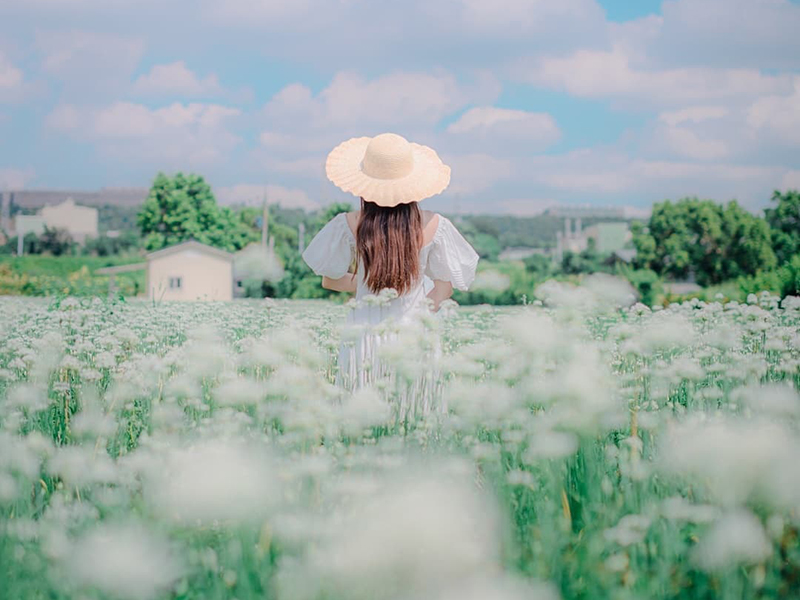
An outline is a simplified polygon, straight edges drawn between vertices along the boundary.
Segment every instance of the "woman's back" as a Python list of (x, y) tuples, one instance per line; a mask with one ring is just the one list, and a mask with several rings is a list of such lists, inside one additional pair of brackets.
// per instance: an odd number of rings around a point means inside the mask
[[(430, 251), (433, 245), (440, 221), (440, 216), (430, 211), (421, 211), (423, 232), (422, 245), (419, 250), (419, 271), (416, 275), (416, 282), (392, 303), (410, 308), (415, 306), (422, 301), (427, 290), (425, 284), (426, 277), (425, 272)], [(374, 293), (369, 287), (364, 276), (365, 272), (363, 262), (359, 261), (356, 271), (357, 286), (356, 291), (356, 300), (360, 300), (366, 296)], [(359, 211), (353, 211), (345, 214), (347, 223), (353, 244), (357, 247), (357, 234)]]
[[(414, 274), (412, 285), (390, 302), (403, 312), (424, 306), (426, 294), (436, 281), (450, 283), (455, 289), (466, 290), (473, 281), (479, 257), (472, 247), (457, 230), (450, 220), (442, 215), (428, 211), (423, 211), (422, 244), (418, 251), (418, 272)], [(376, 304), (369, 296), (377, 294), (368, 284), (363, 263), (358, 256), (358, 212), (339, 213), (332, 218), (314, 238), (303, 253), (303, 258), (316, 274), (335, 279), (344, 277), (356, 262), (356, 301), (367, 300), (367, 304)], [(397, 309), (388, 312), (397, 315)]]

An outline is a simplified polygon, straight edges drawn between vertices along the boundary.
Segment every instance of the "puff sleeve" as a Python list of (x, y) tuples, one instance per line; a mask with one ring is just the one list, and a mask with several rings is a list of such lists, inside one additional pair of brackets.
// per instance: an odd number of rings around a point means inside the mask
[(314, 237), (303, 252), (302, 257), (315, 274), (335, 279), (342, 277), (347, 273), (353, 257), (354, 243), (353, 235), (347, 222), (345, 213), (340, 213), (330, 220)]
[(439, 214), (440, 222), (433, 240), (432, 247), (429, 253), (425, 274), (432, 279), (450, 282), (456, 290), (466, 291), (474, 280), (479, 256), (475, 250), (456, 228), (449, 219)]

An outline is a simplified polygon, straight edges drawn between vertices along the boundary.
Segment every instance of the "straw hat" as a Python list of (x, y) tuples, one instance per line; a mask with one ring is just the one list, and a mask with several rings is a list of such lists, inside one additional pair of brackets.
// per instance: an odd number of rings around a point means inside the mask
[(339, 188), (385, 208), (421, 200), (440, 193), (448, 186), (450, 179), (450, 167), (444, 164), (432, 148), (411, 142), (394, 133), (385, 133), (372, 137), (360, 137), (352, 138), (340, 144), (329, 153), (326, 163), (326, 172), (329, 179)]

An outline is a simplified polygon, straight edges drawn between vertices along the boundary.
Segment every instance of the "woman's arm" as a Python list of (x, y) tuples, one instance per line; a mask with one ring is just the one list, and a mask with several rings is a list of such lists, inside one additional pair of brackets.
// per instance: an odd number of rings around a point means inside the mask
[(341, 277), (336, 279), (330, 278), (326, 276), (323, 276), (322, 283), (323, 288), (335, 291), (355, 293), (356, 291), (356, 281), (354, 273), (348, 273)]
[(426, 296), (434, 301), (434, 312), (439, 310), (440, 304), (443, 301), (450, 298), (453, 293), (453, 287), (451, 283), (447, 281), (437, 280), (433, 280), (434, 286)]

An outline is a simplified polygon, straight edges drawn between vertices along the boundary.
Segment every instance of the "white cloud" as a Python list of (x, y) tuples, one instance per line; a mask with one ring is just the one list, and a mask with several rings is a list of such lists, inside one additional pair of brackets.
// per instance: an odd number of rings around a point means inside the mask
[(442, 154), (443, 161), (451, 167), (451, 182), (446, 193), (451, 195), (462, 194), (474, 194), (484, 191), (500, 180), (509, 176), (513, 170), (510, 162), (487, 154), (477, 153), (456, 155)]
[(193, 103), (185, 105), (177, 102), (161, 108), (153, 110), (142, 105), (125, 102), (119, 102), (95, 112), (93, 123), (93, 132), (99, 138), (145, 138), (163, 130), (184, 131), (191, 130), (197, 132), (217, 129), (225, 119), (240, 115), (240, 110), (217, 105)]
[(290, 1), (282, 0), (214, 0), (207, 3), (204, 11), (205, 15), (209, 20), (225, 22), (238, 25), (273, 24), (281, 23), (317, 13), (319, 9), (324, 10), (326, 3), (316, 2), (317, 6), (311, 11), (312, 0), (294, 0)]
[(490, 3), (483, 0), (459, 0), (456, 4), (461, 6), (461, 20), (469, 29), (487, 31), (507, 36), (511, 33), (519, 33), (537, 31), (546, 31), (554, 20), (587, 21), (602, 22), (602, 10), (595, 0), (562, 0), (555, 2), (548, 0), (494, 0)]
[(744, 100), (767, 94), (786, 92), (793, 87), (792, 77), (786, 74), (764, 75), (756, 69), (731, 68), (719, 69), (700, 67), (685, 67), (666, 69), (635, 67), (627, 51), (619, 46), (610, 51), (592, 50), (579, 50), (568, 56), (536, 58), (520, 62), (515, 69), (517, 76), (530, 83), (553, 89), (562, 90), (572, 95), (590, 98), (614, 98), (629, 103), (642, 101), (655, 105), (670, 105), (723, 100)]
[(781, 189), (786, 190), (791, 189), (800, 190), (800, 170), (791, 170), (786, 173), (782, 179), (781, 184)]
[(49, 14), (53, 11), (62, 11), (66, 12), (79, 11), (93, 12), (91, 11), (105, 12), (110, 9), (125, 9), (129, 10), (140, 9), (143, 4), (156, 4), (157, 0), (140, 0), (133, 5), (129, 0), (25, 0), (25, 2), (0, 4), (0, 12), (6, 9), (10, 12), (39, 12), (45, 9)]
[[(349, 50), (342, 44), (326, 47), (332, 39), (349, 40), (356, 38), (371, 50), (360, 54), (387, 57), (406, 46), (406, 56), (418, 49), (426, 50), (435, 48), (444, 53), (456, 43), (462, 48), (484, 41), (507, 43), (511, 39), (522, 41), (528, 46), (537, 42), (549, 47), (565, 38), (585, 41), (592, 36), (592, 30), (602, 30), (604, 22), (603, 10), (595, 0), (562, 0), (558, 2), (543, 0), (496, 0), (488, 4), (485, 0), (409, 0), (405, 2), (369, 2), (353, 0), (207, 0), (201, 11), (204, 20), (244, 30), (255, 29), (281, 34), (312, 33), (323, 42), (323, 47), (336, 57)], [(320, 59), (326, 58), (324, 52), (320, 52)]]
[(315, 97), (307, 87), (300, 84), (292, 84), (284, 88), (270, 100), (264, 108), (265, 115), (273, 122), (285, 119), (300, 119), (309, 126), (321, 128), (356, 124), (360, 127), (377, 125), (386, 126), (413, 123), (431, 126), (472, 100), (470, 91), (460, 85), (452, 74), (444, 72), (432, 73), (414, 73), (394, 72), (368, 81), (357, 74), (345, 71), (337, 73), (329, 85)]
[(722, 118), (726, 116), (730, 113), (729, 109), (724, 106), (693, 106), (678, 110), (660, 113), (658, 119), (671, 126), (676, 126), (686, 122), (697, 123), (709, 120)]
[(665, 127), (662, 134), (669, 148), (678, 155), (699, 160), (719, 159), (729, 155), (729, 150), (727, 144), (723, 141), (711, 139), (703, 139), (696, 133), (690, 129), (683, 127)]
[(117, 102), (101, 108), (81, 108), (70, 105), (60, 105), (46, 119), (46, 123), (54, 129), (70, 135), (79, 140), (95, 143), (103, 157), (117, 160), (132, 159), (149, 164), (159, 164), (161, 160), (169, 166), (188, 167), (211, 164), (226, 160), (226, 155), (240, 143), (241, 139), (228, 129), (228, 122), (241, 114), (239, 109), (213, 104), (192, 103), (188, 104), (175, 103), (153, 110), (143, 105), (127, 102)]
[[(15, 64), (11, 57), (3, 52), (2, 43), (2, 39), (0, 39), (0, 104), (17, 104), (24, 99), (36, 96), (30, 92), (35, 91), (39, 86), (32, 82), (23, 70)], [(0, 115), (0, 122), (7, 120), (7, 115)]]
[(491, 137), (501, 139), (522, 139), (529, 144), (528, 149), (543, 149), (560, 138), (560, 131), (553, 117), (546, 113), (537, 113), (521, 110), (514, 110), (487, 106), (472, 108), (468, 110), (456, 121), (449, 125), (447, 129), (447, 133), (474, 135), (481, 137)]
[(23, 80), (23, 72), (12, 64), (9, 58), (0, 51), (0, 92), (7, 93), (18, 89), (22, 86)]
[(80, 117), (80, 113), (76, 107), (68, 104), (58, 106), (50, 113), (45, 117), (45, 125), (49, 128), (64, 132), (74, 130), (79, 127)]
[(432, 72), (393, 72), (370, 80), (352, 72), (339, 72), (332, 79), (329, 85), (315, 94), (307, 86), (297, 83), (287, 85), (272, 97), (261, 112), (264, 127), (259, 137), (260, 147), (253, 151), (251, 159), (268, 171), (287, 176), (324, 181), (324, 164), (327, 153), (339, 143), (351, 137), (377, 134), (391, 130), (414, 142), (430, 145), (439, 151), (444, 147), (434, 127), (443, 119), (475, 101), (494, 100), (500, 91), (494, 77), (481, 72), (475, 73), (472, 80), (460, 81), (448, 72), (436, 70)]
[(64, 83), (63, 92), (71, 97), (79, 97), (83, 99), (99, 93), (116, 93), (129, 87), (131, 76), (146, 50), (144, 40), (139, 37), (82, 31), (37, 31), (35, 44), (42, 55), (41, 70)]
[(307, 210), (314, 210), (319, 208), (319, 203), (311, 199), (303, 189), (291, 188), (273, 184), (239, 184), (228, 187), (215, 188), (215, 194), (221, 203), (232, 204), (262, 205), (265, 196), (269, 204), (279, 204), (286, 208), (301, 208)]
[(780, 140), (792, 146), (800, 146), (800, 76), (795, 79), (794, 93), (790, 95), (772, 95), (761, 98), (752, 104), (748, 111), (747, 122), (750, 126), (758, 130), (765, 130)]
[(220, 94), (222, 90), (216, 74), (210, 74), (201, 79), (191, 70), (187, 67), (184, 61), (177, 61), (172, 63), (156, 65), (146, 74), (140, 76), (135, 82), (133, 88), (135, 93), (151, 95), (167, 95), (178, 94), (184, 96), (204, 96)]
[(647, 159), (633, 156), (612, 147), (597, 147), (583, 149), (552, 156), (539, 156), (518, 159), (513, 170), (519, 177), (517, 185), (527, 184), (528, 188), (561, 199), (578, 198), (617, 203), (634, 198), (636, 204), (650, 203), (669, 198), (676, 199), (687, 196), (701, 196), (723, 201), (735, 198), (751, 206), (764, 205), (775, 185), (786, 173), (786, 168), (719, 162), (700, 162), (681, 160)]
[(789, 0), (674, 0), (662, 3), (663, 22), (656, 36), (650, 39), (646, 49), (649, 55), (662, 64), (700, 64), (716, 67), (736, 67), (797, 69), (800, 65), (800, 37), (796, 34), (800, 27), (800, 6)]
[(35, 173), (33, 168), (20, 169), (18, 168), (0, 168), (0, 191), (5, 190), (16, 190), (25, 188), (28, 182), (33, 179)]

